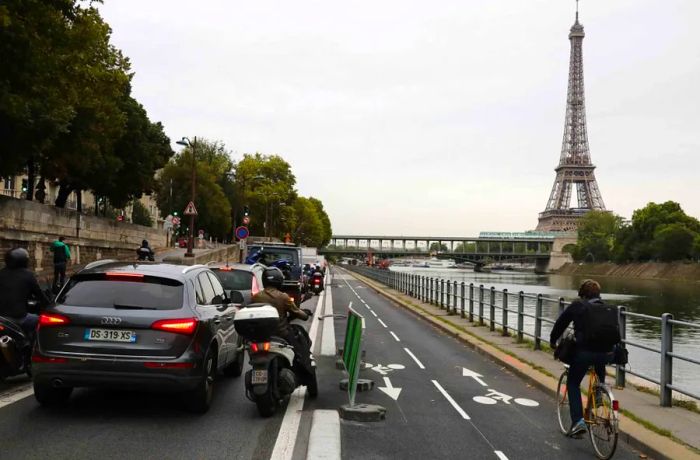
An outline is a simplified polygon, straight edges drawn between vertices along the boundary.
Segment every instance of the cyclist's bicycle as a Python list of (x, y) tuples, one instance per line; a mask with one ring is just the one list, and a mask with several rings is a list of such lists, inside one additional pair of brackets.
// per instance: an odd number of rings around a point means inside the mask
[[(588, 371), (589, 380), (587, 398), (584, 408), (584, 420), (587, 426), (590, 440), (598, 458), (606, 460), (612, 457), (616, 449), (619, 432), (619, 403), (614, 397), (609, 387), (600, 383), (592, 365)], [(560, 430), (567, 436), (572, 423), (569, 407), (568, 388), (568, 376), (569, 366), (565, 364), (565, 369), (559, 379), (557, 390), (557, 411)]]

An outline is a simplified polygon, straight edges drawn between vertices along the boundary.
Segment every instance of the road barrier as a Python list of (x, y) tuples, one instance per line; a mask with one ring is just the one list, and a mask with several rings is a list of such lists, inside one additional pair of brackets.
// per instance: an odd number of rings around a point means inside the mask
[[(492, 332), (499, 326), (504, 336), (513, 335), (521, 342), (527, 337), (532, 339), (536, 350), (542, 349), (542, 342), (549, 344), (549, 332), (556, 319), (545, 315), (551, 312), (555, 318), (569, 305), (564, 298), (549, 298), (540, 294), (512, 293), (505, 289), (485, 288), (483, 284), (478, 285), (403, 272), (348, 265), (344, 267), (419, 300), (439, 307), (449, 314), (458, 315), (480, 325), (487, 325)], [(677, 320), (669, 313), (665, 313), (660, 317), (630, 312), (623, 306), (617, 306), (624, 347), (634, 347), (660, 355), (660, 366), (659, 379), (636, 371), (631, 367), (616, 365), (616, 386), (625, 387), (627, 373), (658, 385), (660, 390), (660, 406), (670, 407), (673, 403), (673, 391), (700, 400), (700, 395), (673, 383), (673, 371), (674, 359), (700, 366), (700, 360), (675, 352), (673, 335), (676, 327), (690, 328), (700, 332), (700, 324)], [(658, 347), (627, 339), (628, 319), (645, 321), (660, 324), (660, 343)], [(502, 315), (497, 317), (498, 310)]]
[(351, 305), (348, 310), (348, 316), (342, 358), (345, 368), (348, 374), (348, 390), (349, 402), (351, 407), (355, 405), (355, 398), (361, 363), (360, 355), (361, 351), (362, 334), (365, 326), (363, 317), (353, 310)]

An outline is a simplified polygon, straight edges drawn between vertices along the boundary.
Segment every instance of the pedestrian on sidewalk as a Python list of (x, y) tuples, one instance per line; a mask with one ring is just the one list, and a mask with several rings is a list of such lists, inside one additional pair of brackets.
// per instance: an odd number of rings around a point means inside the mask
[(54, 275), (52, 288), (54, 293), (58, 292), (65, 282), (66, 267), (71, 258), (70, 250), (67, 244), (65, 244), (65, 237), (61, 236), (57, 240), (52, 243), (51, 248), (53, 255)]

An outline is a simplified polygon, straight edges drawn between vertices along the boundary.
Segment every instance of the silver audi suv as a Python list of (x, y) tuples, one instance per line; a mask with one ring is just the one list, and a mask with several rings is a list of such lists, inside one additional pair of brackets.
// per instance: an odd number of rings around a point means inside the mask
[(43, 405), (56, 404), (68, 399), (74, 387), (106, 386), (111, 388), (184, 392), (183, 401), (190, 410), (204, 413), (211, 404), (214, 379), (219, 371), (228, 376), (240, 376), (244, 360), (242, 342), (232, 324), (238, 305), (231, 303), (217, 276), (204, 265), (184, 266), (164, 264), (139, 264), (111, 261), (93, 263), (72, 277), (58, 295), (55, 305), (41, 312), (32, 362), (35, 398)]

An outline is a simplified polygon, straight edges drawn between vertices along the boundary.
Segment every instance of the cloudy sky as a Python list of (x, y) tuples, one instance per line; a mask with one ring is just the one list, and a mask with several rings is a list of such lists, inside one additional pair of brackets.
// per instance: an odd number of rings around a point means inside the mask
[[(413, 234), (472, 236), (481, 231), (521, 231), (533, 229), (550, 193), (561, 148), (569, 56), (568, 31), (574, 19), (574, 0), (445, 0), (430, 2), (422, 0), (216, 0), (106, 0), (101, 12), (113, 28), (113, 42), (131, 58), (134, 72), (134, 92), (154, 120), (161, 120), (172, 140), (195, 135), (224, 141), (235, 154), (258, 152), (281, 155), (291, 163), (301, 194), (315, 196), (323, 200), (336, 233)], [(579, 11), (585, 28), (584, 55), (589, 139), (599, 185), (607, 207), (624, 216), (651, 201), (678, 200), (687, 212), (700, 218), (700, 41), (697, 36), (698, 0), (583, 0)]]

